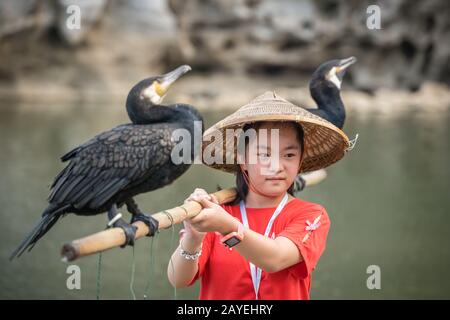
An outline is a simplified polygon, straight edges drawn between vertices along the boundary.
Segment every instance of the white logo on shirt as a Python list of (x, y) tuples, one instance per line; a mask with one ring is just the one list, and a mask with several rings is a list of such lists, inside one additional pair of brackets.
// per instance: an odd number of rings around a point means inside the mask
[(321, 214), (311, 223), (308, 219), (306, 222), (307, 226), (305, 227), (305, 231), (309, 231), (308, 232), (304, 237), (302, 241), (303, 243), (309, 238), (313, 231), (314, 231), (321, 225), (320, 220), (320, 219), (322, 215)]

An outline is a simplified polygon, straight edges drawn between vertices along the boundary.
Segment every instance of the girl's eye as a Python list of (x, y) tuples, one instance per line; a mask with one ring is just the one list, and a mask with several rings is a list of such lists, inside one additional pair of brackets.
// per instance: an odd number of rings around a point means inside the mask
[(293, 153), (289, 153), (291, 154), (287, 154), (286, 157), (291, 158), (289, 157), (294, 157), (297, 155)]
[(270, 158), (270, 154), (266, 153), (259, 153), (258, 156), (259, 160), (263, 163), (268, 162)]

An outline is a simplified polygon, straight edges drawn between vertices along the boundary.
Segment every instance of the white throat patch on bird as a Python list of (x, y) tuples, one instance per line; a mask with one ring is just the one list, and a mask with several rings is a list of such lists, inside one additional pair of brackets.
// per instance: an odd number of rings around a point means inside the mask
[(340, 90), (341, 88), (341, 81), (337, 75), (337, 71), (336, 67), (333, 67), (328, 73), (326, 77), (327, 80), (331, 82)]
[(141, 93), (141, 98), (150, 100), (153, 104), (161, 104), (163, 99), (164, 99), (166, 91), (162, 89), (160, 84), (159, 82), (155, 80), (150, 86), (144, 89)]

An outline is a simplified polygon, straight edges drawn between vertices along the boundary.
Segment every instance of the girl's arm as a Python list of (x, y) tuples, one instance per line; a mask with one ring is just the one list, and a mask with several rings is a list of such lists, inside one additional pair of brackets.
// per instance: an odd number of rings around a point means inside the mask
[(167, 268), (167, 273), (169, 281), (174, 287), (179, 288), (186, 287), (191, 281), (194, 277), (198, 270), (198, 258), (194, 260), (188, 260), (181, 256), (181, 245), (184, 250), (192, 254), (199, 251), (201, 248), (203, 237), (199, 238), (188, 233), (182, 238), (182, 240), (179, 245), (176, 249), (172, 255)]
[[(294, 265), (302, 261), (303, 259), (296, 245), (289, 239), (282, 236), (272, 239), (246, 228), (244, 231), (244, 240), (233, 248), (238, 251), (241, 255), (251, 262), (265, 271), (270, 273), (279, 271)], [(238, 221), (230, 215), (219, 205), (208, 200), (208, 195), (201, 194), (197, 194), (190, 199), (200, 202), (204, 208), (198, 215), (189, 221), (197, 231), (208, 232), (218, 232), (224, 235), (237, 230), (237, 225)]]
[[(192, 281), (198, 270), (198, 258), (194, 260), (189, 260), (182, 256), (180, 251), (184, 250), (189, 253), (193, 254), (201, 250), (201, 246), (206, 233), (197, 231), (192, 227), (189, 220), (185, 220), (184, 222), (185, 233), (179, 245), (172, 255), (167, 268), (167, 273), (169, 281), (174, 287), (179, 288), (185, 287)], [(217, 203), (217, 199), (211, 197), (202, 189), (197, 188), (184, 202), (196, 200), (198, 195), (201, 194), (205, 197)]]
[[(289, 239), (285, 237), (278, 237), (275, 239), (271, 239), (249, 229), (244, 229), (244, 239), (233, 248), (249, 261), (261, 268), (267, 273), (277, 272), (296, 264), (302, 261), (303, 259), (296, 245)], [(236, 230), (236, 228), (231, 232)]]

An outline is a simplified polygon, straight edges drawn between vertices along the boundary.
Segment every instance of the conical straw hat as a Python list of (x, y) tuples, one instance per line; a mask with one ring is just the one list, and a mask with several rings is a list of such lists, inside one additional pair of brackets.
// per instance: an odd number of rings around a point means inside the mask
[(316, 170), (327, 167), (341, 159), (343, 157), (350, 145), (349, 140), (345, 133), (331, 123), (320, 117), (315, 115), (303, 108), (297, 106), (279, 96), (274, 92), (269, 91), (252, 100), (232, 114), (217, 123), (204, 132), (203, 139), (203, 151), (207, 151), (211, 152), (215, 159), (221, 159), (221, 161), (208, 161), (203, 159), (204, 163), (213, 168), (232, 173), (237, 172), (239, 168), (236, 155), (237, 149), (237, 137), (231, 136), (227, 137), (226, 132), (227, 129), (242, 129), (245, 124), (263, 121), (294, 121), (300, 124), (303, 128), (306, 153), (301, 167), (299, 172), (306, 172)]

